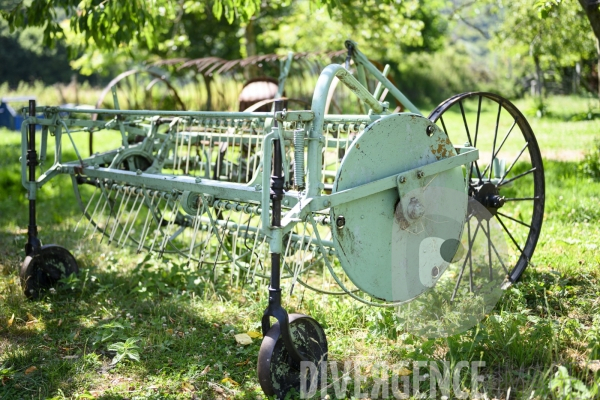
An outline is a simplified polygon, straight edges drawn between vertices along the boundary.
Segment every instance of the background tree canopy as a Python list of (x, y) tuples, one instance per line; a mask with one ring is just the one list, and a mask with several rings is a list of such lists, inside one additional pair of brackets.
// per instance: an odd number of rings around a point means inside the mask
[[(460, 89), (493, 88), (508, 95), (518, 95), (529, 88), (528, 82), (535, 82), (535, 92), (541, 97), (543, 85), (554, 85), (552, 90), (578, 90), (579, 86), (565, 81), (577, 79), (590, 91), (598, 87), (597, 74), (598, 47), (594, 28), (594, 16), (599, 13), (597, 4), (591, 4), (586, 0), (511, 1), (499, 0), (319, 0), (294, 1), (226, 0), (202, 1), (136, 0), (124, 2), (95, 0), (4, 0), (0, 6), (0, 14), (6, 21), (0, 31), (1, 40), (17, 40), (24, 28), (35, 27), (35, 42), (43, 54), (56, 56), (58, 61), (44, 64), (52, 67), (47, 71), (58, 81), (66, 81), (65, 49), (68, 49), (72, 68), (82, 74), (112, 76), (132, 66), (177, 57), (194, 58), (212, 56), (230, 59), (290, 50), (298, 52), (340, 49), (343, 41), (348, 38), (354, 39), (371, 58), (390, 63), (404, 90), (422, 100), (433, 101)], [(28, 74), (15, 64), (23, 79), (43, 79), (43, 74)], [(7, 45), (2, 57), (8, 60), (14, 49)]]

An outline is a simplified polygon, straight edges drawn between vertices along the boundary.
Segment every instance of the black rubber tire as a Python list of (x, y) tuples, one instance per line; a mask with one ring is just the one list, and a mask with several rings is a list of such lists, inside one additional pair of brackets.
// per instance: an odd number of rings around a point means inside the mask
[[(289, 392), (300, 393), (301, 385), (301, 372), (290, 365), (289, 356), (280, 334), (280, 326), (277, 321), (271, 328), (263, 339), (259, 353), (257, 369), (260, 384), (266, 396), (273, 396), (283, 400)], [(325, 333), (319, 323), (311, 317), (301, 314), (289, 314), (289, 320), (292, 339), (299, 352), (317, 367), (317, 379), (321, 377), (320, 368), (326, 365), (328, 348)], [(304, 386), (307, 390), (311, 387), (310, 382), (307, 381)], [(310, 379), (311, 375), (306, 373), (306, 378)], [(320, 380), (315, 383), (320, 388)]]
[(51, 244), (43, 246), (39, 251), (32, 255), (26, 257), (20, 269), (20, 277), (25, 296), (30, 299), (37, 299), (48, 289), (57, 286), (59, 280), (64, 278), (72, 274), (77, 274), (79, 270), (76, 259), (67, 249), (61, 246)]

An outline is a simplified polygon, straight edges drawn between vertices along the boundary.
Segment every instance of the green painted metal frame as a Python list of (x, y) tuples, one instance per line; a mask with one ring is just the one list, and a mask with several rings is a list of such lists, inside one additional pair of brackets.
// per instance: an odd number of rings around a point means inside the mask
[[(380, 81), (376, 94), (384, 87), (412, 113), (421, 115), (420, 111), (359, 51), (356, 43), (347, 40), (346, 45), (359, 69), (359, 80), (341, 65), (331, 64), (323, 70), (317, 81), (310, 110), (301, 111), (259, 112), (221, 112), (81, 109), (62, 107), (38, 107), (35, 112), (44, 114), (45, 118), (29, 117), (22, 125), (22, 183), (29, 193), (29, 199), (35, 199), (37, 190), (58, 174), (81, 175), (93, 178), (123, 181), (142, 187), (167, 191), (187, 191), (211, 196), (215, 199), (238, 201), (260, 204), (261, 210), (262, 229), (269, 238), (272, 249), (281, 249), (282, 234), (290, 231), (296, 223), (306, 220), (308, 214), (357, 199), (396, 186), (398, 175), (393, 176), (338, 193), (329, 195), (323, 194), (322, 173), (322, 152), (324, 147), (331, 147), (336, 144), (323, 136), (323, 126), (333, 123), (345, 123), (368, 124), (389, 113), (387, 102), (379, 102), (360, 81), (364, 79), (364, 69)], [(127, 171), (97, 167), (95, 156), (66, 163), (62, 163), (62, 135), (66, 133), (71, 138), (69, 127), (81, 127), (87, 130), (116, 126), (123, 132), (123, 118), (162, 117), (243, 120), (256, 120), (269, 127), (273, 118), (281, 122), (278, 128), (273, 128), (263, 137), (262, 165), (272, 165), (272, 143), (277, 140), (283, 143), (292, 139), (283, 128), (283, 123), (296, 121), (305, 123), (307, 148), (307, 185), (304, 193), (288, 192), (284, 195), (283, 202), (289, 209), (282, 219), (282, 229), (271, 230), (269, 218), (270, 194), (268, 185), (251, 185), (190, 177)], [(42, 126), (42, 143), (47, 143), (47, 135), (51, 129), (55, 138), (55, 157), (53, 165), (34, 182), (28, 180), (26, 175), (27, 125), (34, 123)], [(371, 109), (366, 115), (326, 115), (327, 94), (335, 77), (339, 80)], [(431, 175), (472, 162), (478, 158), (478, 151), (473, 148), (464, 149), (459, 155), (418, 168), (426, 175)], [(74, 113), (97, 114), (116, 117), (111, 122), (82, 119), (60, 118), (61, 113)], [(262, 168), (262, 182), (269, 182), (270, 169)], [(291, 61), (289, 56), (282, 74), (284, 80)], [(44, 144), (40, 153), (40, 161), (46, 158), (46, 148)], [(146, 132), (142, 129), (124, 134), (124, 137)], [(118, 155), (117, 151), (102, 155), (107, 158)]]

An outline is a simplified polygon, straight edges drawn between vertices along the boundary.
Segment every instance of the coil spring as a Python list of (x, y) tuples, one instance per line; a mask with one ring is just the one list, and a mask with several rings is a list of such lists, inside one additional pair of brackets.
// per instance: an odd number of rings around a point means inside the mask
[(300, 130), (295, 130), (293, 138), (294, 148), (294, 185), (300, 190), (304, 188), (304, 152), (305, 132), (304, 128)]

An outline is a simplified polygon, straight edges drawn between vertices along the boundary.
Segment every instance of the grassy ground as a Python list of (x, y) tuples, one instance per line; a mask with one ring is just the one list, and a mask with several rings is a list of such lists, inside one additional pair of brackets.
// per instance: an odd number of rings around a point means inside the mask
[[(256, 375), (256, 364), (260, 337), (245, 347), (237, 344), (233, 334), (260, 331), (259, 321), (266, 304), (265, 286), (238, 288), (225, 281), (210, 282), (207, 271), (193, 272), (176, 259), (160, 260), (95, 242), (83, 241), (71, 231), (80, 217), (66, 176), (54, 180), (39, 193), (39, 232), (45, 243), (58, 243), (70, 249), (79, 261), (81, 273), (68, 281), (65, 287), (37, 302), (27, 301), (21, 291), (17, 271), (24, 257), (27, 208), (18, 168), (19, 135), (0, 130), (0, 298), (0, 399), (81, 398), (125, 399), (262, 398)], [(549, 398), (574, 399), (598, 398), (600, 341), (600, 184), (582, 175), (579, 159), (600, 128), (597, 120), (569, 121), (572, 116), (588, 112), (586, 100), (554, 98), (549, 103), (550, 118), (531, 120), (542, 149), (556, 151), (555, 159), (545, 159), (547, 189), (545, 222), (534, 260), (535, 268), (527, 269), (520, 283), (510, 288), (487, 319), (466, 333), (443, 339), (429, 340), (406, 333), (393, 312), (364, 306), (347, 298), (327, 297), (299, 290), (284, 299), (289, 310), (313, 315), (324, 326), (329, 342), (330, 360), (360, 362), (365, 366), (379, 361), (391, 366), (412, 361), (485, 361), (483, 384), (487, 398)], [(374, 377), (366, 366), (363, 391), (371, 391)], [(563, 151), (576, 151), (579, 158), (560, 158)], [(428, 391), (429, 380), (423, 381), (419, 390)], [(120, 353), (124, 359), (113, 366), (112, 360)], [(129, 346), (116, 352), (119, 343)], [(352, 381), (348, 393), (354, 393)], [(519, 103), (525, 110), (529, 103)]]

